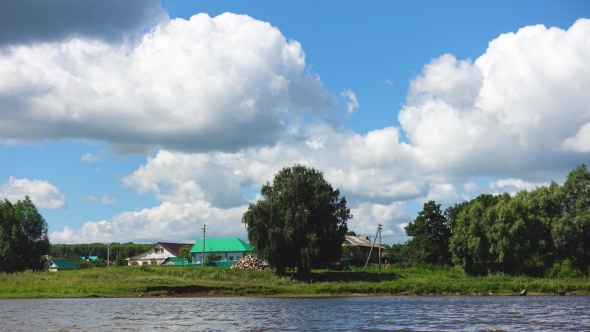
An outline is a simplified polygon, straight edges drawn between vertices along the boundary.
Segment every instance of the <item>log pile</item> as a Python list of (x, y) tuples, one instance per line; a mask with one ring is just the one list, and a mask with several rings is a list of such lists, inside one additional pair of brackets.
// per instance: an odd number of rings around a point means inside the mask
[(248, 255), (243, 258), (239, 260), (231, 266), (230, 265), (230, 269), (243, 270), (253, 270), (262, 271), (265, 267), (259, 262), (257, 258), (251, 255)]

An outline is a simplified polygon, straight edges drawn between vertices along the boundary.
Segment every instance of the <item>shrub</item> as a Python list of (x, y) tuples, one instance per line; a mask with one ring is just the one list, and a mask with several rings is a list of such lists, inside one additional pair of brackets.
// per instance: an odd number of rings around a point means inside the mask
[(564, 279), (565, 278), (579, 278), (583, 276), (582, 272), (578, 269), (574, 267), (569, 259), (562, 260), (564, 261), (554, 263), (553, 267), (547, 272), (547, 277)]

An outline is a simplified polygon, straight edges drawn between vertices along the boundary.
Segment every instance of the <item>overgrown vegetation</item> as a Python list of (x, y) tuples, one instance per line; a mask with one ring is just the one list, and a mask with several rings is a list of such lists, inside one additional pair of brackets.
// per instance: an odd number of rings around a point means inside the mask
[(288, 272), (281, 277), (270, 271), (241, 271), (224, 268), (205, 267), (145, 266), (100, 268), (53, 273), (28, 271), (15, 274), (0, 274), (0, 297), (106, 297), (167, 296), (171, 295), (186, 296), (212, 296), (224, 295), (241, 296), (245, 295), (256, 296), (371, 295), (417, 295), (440, 294), (450, 295), (461, 294), (517, 294), (524, 288), (530, 293), (540, 293), (551, 294), (559, 289), (572, 294), (590, 294), (590, 279), (571, 276), (555, 278), (514, 277), (503, 274), (492, 274), (480, 277), (470, 277), (456, 267), (427, 265), (400, 269), (389, 267), (379, 275), (375, 267), (369, 267), (365, 273), (360, 269), (354, 268), (350, 271), (313, 270), (305, 279), (297, 279), (295, 275)]

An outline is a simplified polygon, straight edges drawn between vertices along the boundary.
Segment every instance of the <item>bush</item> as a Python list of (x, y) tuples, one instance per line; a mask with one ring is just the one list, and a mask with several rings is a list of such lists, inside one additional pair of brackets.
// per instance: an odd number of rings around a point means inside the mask
[(210, 254), (206, 256), (205, 261), (205, 265), (210, 266), (215, 266), (215, 262), (221, 260), (221, 256), (216, 254)]
[(95, 267), (93, 263), (90, 261), (82, 260), (80, 260), (74, 263), (79, 267), (77, 268), (81, 269), (93, 268)]
[(582, 272), (578, 269), (574, 267), (569, 259), (562, 260), (564, 261), (554, 263), (553, 267), (547, 272), (547, 277), (564, 279), (571, 278), (579, 278), (583, 276)]

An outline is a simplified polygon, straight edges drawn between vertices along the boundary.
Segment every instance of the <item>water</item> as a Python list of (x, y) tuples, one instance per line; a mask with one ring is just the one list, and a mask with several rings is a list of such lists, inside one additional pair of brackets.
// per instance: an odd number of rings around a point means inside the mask
[(322, 330), (337, 331), (427, 331), (437, 330), (499, 331), (536, 330), (573, 331), (590, 330), (590, 297), (577, 296), (515, 297), (363, 297), (341, 298), (186, 298), (50, 299), (0, 300), (0, 331), (149, 331), (153, 330), (180, 331), (248, 331), (281, 330), (304, 331)]

